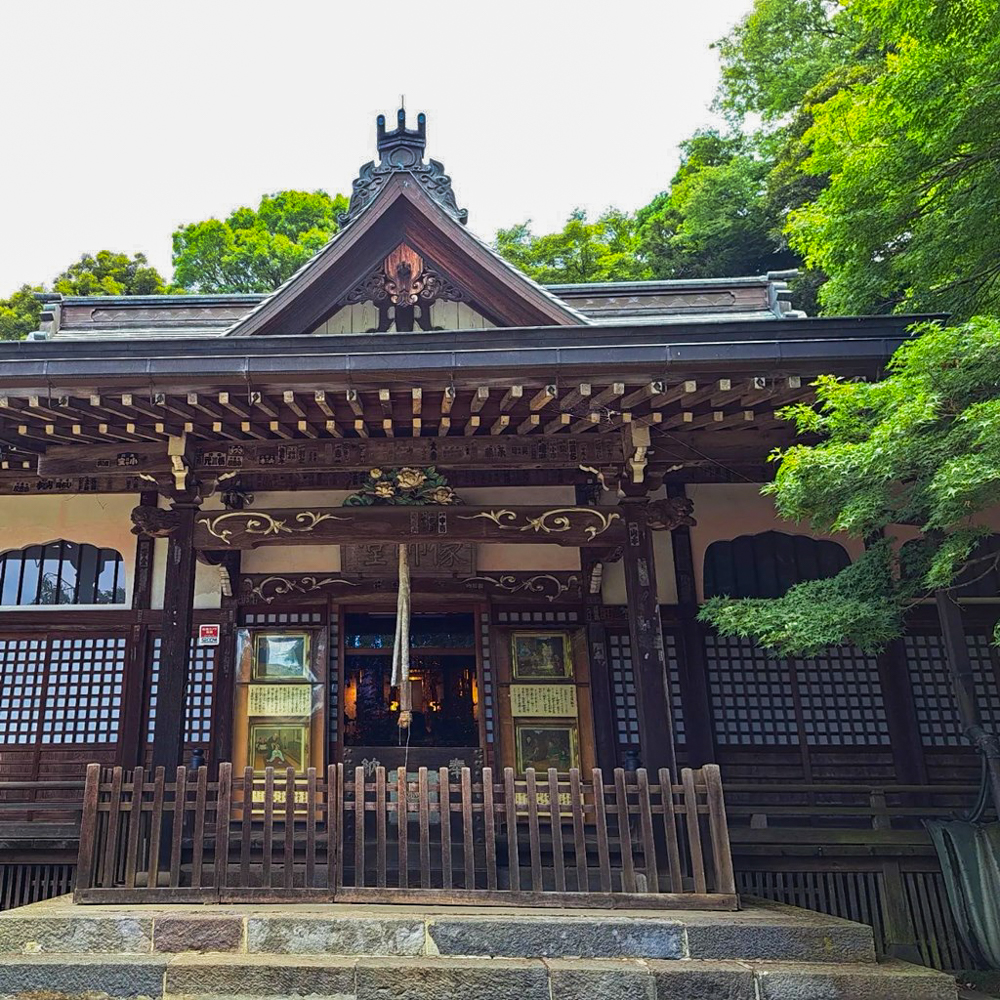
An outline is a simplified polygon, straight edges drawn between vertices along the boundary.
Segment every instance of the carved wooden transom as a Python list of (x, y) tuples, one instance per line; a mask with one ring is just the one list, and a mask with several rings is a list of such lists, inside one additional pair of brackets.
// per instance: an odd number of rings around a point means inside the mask
[(431, 330), (431, 307), (435, 301), (467, 302), (466, 294), (439, 272), (428, 265), (419, 253), (405, 243), (401, 243), (365, 279), (349, 292), (344, 301), (345, 305), (370, 302), (378, 309), (378, 325), (367, 332), (386, 332), (393, 328), (398, 332), (408, 332), (416, 329)]

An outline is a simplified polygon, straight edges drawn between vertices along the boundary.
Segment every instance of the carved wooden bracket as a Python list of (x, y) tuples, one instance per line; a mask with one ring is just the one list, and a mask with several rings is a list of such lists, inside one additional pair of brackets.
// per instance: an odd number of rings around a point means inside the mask
[(678, 527), (696, 525), (696, 521), (692, 515), (693, 511), (693, 503), (688, 497), (672, 497), (650, 501), (645, 507), (646, 521), (648, 526), (654, 530), (672, 530)]
[(165, 510), (150, 506), (138, 506), (131, 511), (131, 519), (133, 524), (132, 533), (141, 536), (164, 538), (168, 537), (176, 531), (180, 524), (180, 518), (177, 511)]

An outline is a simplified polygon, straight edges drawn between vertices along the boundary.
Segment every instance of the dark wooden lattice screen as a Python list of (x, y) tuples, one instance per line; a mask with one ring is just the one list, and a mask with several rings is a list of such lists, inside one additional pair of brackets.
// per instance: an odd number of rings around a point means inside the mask
[(835, 648), (816, 658), (790, 661), (777, 659), (747, 640), (706, 634), (706, 658), (716, 740), (721, 745), (888, 745), (890, 741), (886, 713), (875, 659), (849, 647)]
[[(211, 742), (214, 703), (217, 651), (217, 647), (197, 647), (192, 639), (191, 645), (186, 699), (185, 744), (207, 744)], [(156, 635), (151, 644), (147, 709), (146, 741), (151, 743), (154, 733), (160, 662), (161, 639)]]
[[(923, 745), (931, 747), (969, 746), (963, 735), (941, 636), (934, 634), (911, 634), (904, 638), (919, 732)], [(986, 633), (968, 633), (966, 638), (975, 679), (977, 702), (985, 723), (996, 731), (1000, 724), (1000, 685), (989, 638)]]

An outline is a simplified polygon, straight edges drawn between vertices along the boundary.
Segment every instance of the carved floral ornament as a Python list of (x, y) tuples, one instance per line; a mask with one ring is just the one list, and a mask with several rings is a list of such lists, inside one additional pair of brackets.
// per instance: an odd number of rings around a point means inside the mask
[(202, 517), (198, 520), (204, 525), (209, 534), (228, 545), (234, 532), (240, 531), (248, 535), (263, 536), (289, 534), (310, 534), (318, 524), (327, 521), (346, 521), (351, 519), (324, 512), (302, 511), (295, 515), (292, 524), (288, 524), (287, 519), (274, 517), (264, 512), (240, 511), (233, 511), (219, 515)]
[(369, 470), (368, 480), (361, 489), (344, 500), (343, 506), (402, 505), (412, 506), (433, 505), (453, 505), (462, 502), (442, 474), (433, 467), (424, 469), (405, 467), (400, 469), (388, 469), (374, 468)]
[(501, 530), (524, 532), (531, 531), (544, 534), (562, 533), (581, 528), (590, 540), (605, 532), (613, 524), (623, 518), (617, 511), (586, 507), (564, 507), (547, 511), (540, 515), (532, 517), (510, 509), (489, 510), (466, 516), (459, 515), (460, 520), (486, 519), (491, 521)]

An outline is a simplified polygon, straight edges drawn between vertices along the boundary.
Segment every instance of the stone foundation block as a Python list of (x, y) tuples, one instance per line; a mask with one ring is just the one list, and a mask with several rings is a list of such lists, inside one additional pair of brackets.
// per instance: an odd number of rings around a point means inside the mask
[(654, 980), (645, 964), (631, 960), (583, 960), (549, 959), (545, 963), (549, 971), (551, 995), (552, 1000), (655, 1000)]
[(36, 954), (41, 953), (72, 953), (79, 954), (102, 953), (147, 953), (151, 951), (152, 919), (125, 915), (101, 916), (84, 912), (77, 916), (32, 917), (19, 915), (19, 909), (12, 909), (0, 916), (0, 953)]
[(957, 987), (953, 977), (925, 968), (894, 963), (881, 965), (861, 966), (790, 964), (778, 968), (758, 967), (757, 974), (760, 1000), (957, 1000)]
[(356, 969), (357, 1000), (551, 1000), (547, 970), (542, 962), (494, 959), (446, 960), (430, 959), (359, 960)]
[(523, 916), (474, 919), (438, 917), (430, 922), (428, 929), (432, 949), (442, 955), (541, 958), (647, 958), (668, 959), (685, 957), (682, 925), (668, 920), (642, 920), (613, 917), (586, 919), (551, 916)]
[(246, 939), (247, 951), (251, 953), (266, 953), (389, 956), (413, 956), (424, 954), (425, 930), (423, 921), (404, 918), (356, 918), (344, 917), (331, 918), (286, 916), (248, 917)]
[(200, 955), (176, 957), (167, 967), (165, 1000), (228, 1000), (241, 997), (274, 998), (320, 997), (324, 1000), (355, 1000), (355, 959), (339, 959), (317, 956), (241, 956)]
[(158, 957), (133, 955), (127, 957), (30, 955), (18, 956), (8, 955), (0, 959), (0, 1000), (91, 1000), (96, 997), (106, 1000), (161, 1000), (163, 983), (166, 960)]
[(647, 963), (654, 985), (654, 1000), (755, 1000), (756, 996), (753, 971), (749, 966), (733, 962), (713, 962), (693, 960), (680, 962), (655, 961)]
[(181, 952), (235, 952), (241, 950), (243, 942), (243, 919), (236, 916), (206, 916), (185, 915), (174, 917), (156, 917), (153, 926), (153, 951), (174, 953)]

